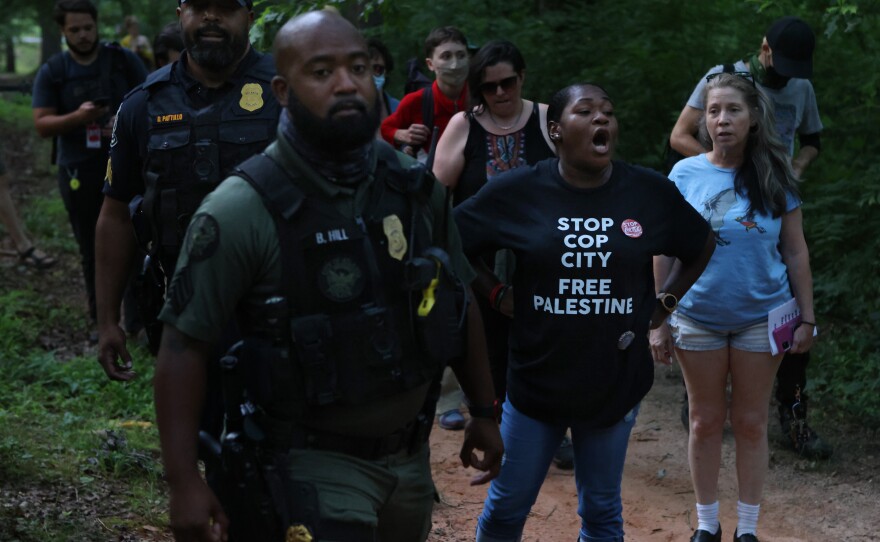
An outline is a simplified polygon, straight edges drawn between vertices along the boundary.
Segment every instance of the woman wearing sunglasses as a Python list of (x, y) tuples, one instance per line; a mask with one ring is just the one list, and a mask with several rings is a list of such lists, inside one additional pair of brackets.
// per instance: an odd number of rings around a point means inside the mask
[[(768, 411), (773, 382), (783, 354), (772, 355), (768, 329), (768, 312), (795, 297), (803, 318), (790, 343), (790, 353), (809, 351), (815, 326), (811, 271), (802, 226), (801, 204), (787, 149), (777, 135), (770, 103), (748, 72), (709, 75), (703, 96), (705, 110), (699, 127), (703, 143), (710, 152), (679, 161), (669, 174), (685, 198), (712, 226), (717, 247), (705, 271), (680, 303), (668, 322), (651, 332), (651, 344), (655, 360), (668, 362), (673, 347), (684, 376), (689, 399), (690, 429), (688, 446), (691, 475), (697, 502), (698, 525), (691, 542), (722, 541), (718, 510), (718, 478), (721, 462), (723, 428), (729, 413), (735, 439), (738, 492), (736, 542), (755, 542), (761, 496), (768, 465)], [(660, 282), (674, 262), (666, 257), (655, 260), (655, 275)], [(725, 391), (729, 377), (731, 384), (730, 406)]]
[(656, 172), (613, 159), (619, 129), (612, 102), (606, 91), (592, 83), (569, 86), (553, 95), (548, 108), (546, 127), (560, 155), (498, 176), (454, 211), (465, 252), (469, 257), (492, 250), (511, 249), (518, 263), (509, 295), (515, 307), (510, 337), (508, 385), (500, 427), (505, 449), (500, 475), (491, 484), (478, 525), (476, 542), (515, 542), (522, 539), (524, 525), (546, 477), (554, 453), (569, 428), (573, 445), (581, 542), (622, 542), (623, 536), (621, 482), (628, 441), (641, 401), (653, 382), (654, 371), (648, 346), (649, 322), (658, 325), (670, 313), (654, 293), (653, 255), (670, 254), (684, 262), (669, 275), (663, 291), (674, 297), (683, 295), (705, 267), (715, 246), (709, 226), (668, 180)]
[[(471, 60), (467, 86), (474, 109), (454, 115), (438, 143), (433, 171), (439, 180), (454, 190), (454, 205), (458, 205), (472, 196), (497, 174), (554, 156), (555, 150), (546, 128), (547, 105), (523, 99), (521, 93), (525, 75), (525, 61), (516, 46), (508, 41), (492, 41), (483, 46)], [(494, 386), (500, 403), (505, 398), (509, 325), (512, 314), (512, 296), (507, 285), (511, 281), (512, 261), (508, 250), (497, 254), (493, 251), (483, 255), (482, 262), (498, 275), (486, 274), (487, 279), (474, 285), (484, 322)]]

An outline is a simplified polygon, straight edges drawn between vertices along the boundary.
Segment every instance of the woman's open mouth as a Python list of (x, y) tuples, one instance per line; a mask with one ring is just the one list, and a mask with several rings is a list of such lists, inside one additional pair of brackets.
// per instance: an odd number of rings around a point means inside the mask
[(610, 135), (608, 131), (604, 129), (598, 129), (595, 133), (592, 140), (593, 147), (596, 152), (603, 154), (609, 152)]

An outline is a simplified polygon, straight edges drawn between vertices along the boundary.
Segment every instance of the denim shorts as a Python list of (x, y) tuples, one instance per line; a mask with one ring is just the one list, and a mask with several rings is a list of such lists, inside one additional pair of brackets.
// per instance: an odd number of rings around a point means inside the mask
[(721, 331), (710, 329), (675, 311), (668, 320), (676, 348), (688, 351), (705, 351), (722, 349), (730, 347), (749, 352), (771, 352), (766, 320), (752, 325), (737, 329), (725, 331)]

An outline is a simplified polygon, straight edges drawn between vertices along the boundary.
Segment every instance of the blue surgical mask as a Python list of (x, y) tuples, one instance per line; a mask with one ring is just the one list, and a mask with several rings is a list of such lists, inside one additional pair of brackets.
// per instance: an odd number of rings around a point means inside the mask
[(385, 75), (378, 76), (373, 74), (373, 78), (376, 88), (381, 92), (383, 88), (386, 81)]

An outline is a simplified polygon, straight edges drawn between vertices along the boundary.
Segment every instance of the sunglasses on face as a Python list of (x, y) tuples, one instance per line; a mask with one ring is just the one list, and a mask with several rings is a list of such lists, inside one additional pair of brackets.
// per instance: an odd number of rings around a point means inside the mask
[(755, 86), (755, 81), (753, 76), (750, 72), (746, 71), (736, 71), (734, 72), (721, 72), (710, 74), (706, 76), (706, 81), (708, 82), (712, 80), (725, 73), (742, 78), (746, 80), (752, 84), (752, 86)]
[(484, 94), (496, 94), (499, 87), (506, 92), (512, 90), (516, 85), (518, 81), (518, 76), (514, 75), (503, 79), (497, 82), (485, 82), (480, 85), (480, 91)]
[(381, 64), (373, 64), (372, 66), (373, 74), (379, 76), (384, 75), (386, 71), (386, 66)]

